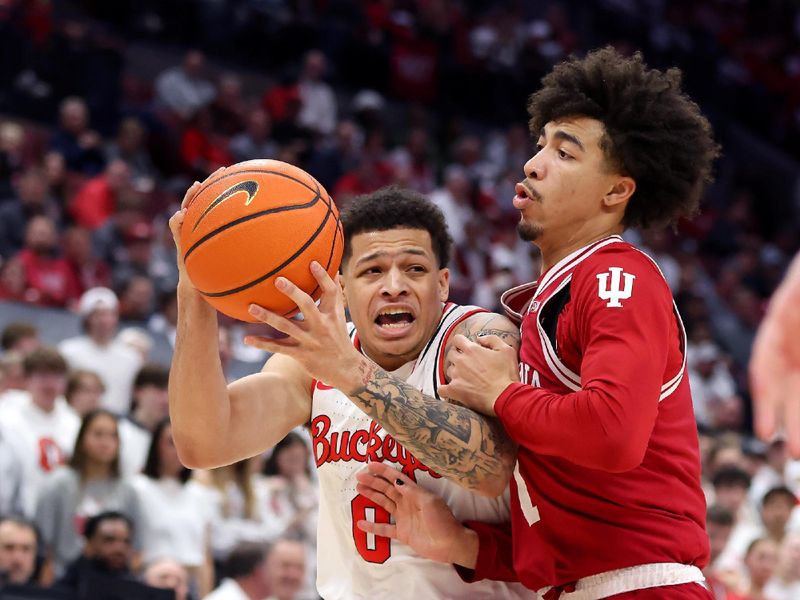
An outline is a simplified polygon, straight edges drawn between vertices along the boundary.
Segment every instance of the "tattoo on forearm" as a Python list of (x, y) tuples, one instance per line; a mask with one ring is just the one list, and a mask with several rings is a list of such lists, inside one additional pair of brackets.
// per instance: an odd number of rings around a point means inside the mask
[(347, 394), (366, 414), (379, 423), (398, 441), (429, 467), (471, 489), (478, 489), (487, 478), (495, 478), (500, 473), (509, 472), (513, 463), (515, 449), (498, 420), (481, 415), (465, 407), (427, 396), (412, 386), (390, 375), (380, 367), (374, 366), (372, 378), (361, 387)]
[[(392, 376), (370, 361), (365, 360), (359, 366), (361, 385), (347, 394), (368, 416), (378, 422), (409, 450), (429, 467), (471, 489), (479, 489), (487, 479), (494, 479), (502, 472), (509, 476), (515, 460), (515, 447), (498, 420), (481, 415), (461, 405), (427, 396), (414, 387)], [(457, 331), (471, 339), (480, 335), (497, 335), (516, 348), (519, 341), (519, 333), (513, 326), (506, 328), (487, 327), (498, 315), (488, 315), (476, 323), (470, 320)]]
[(362, 381), (362, 386), (366, 387), (369, 382), (375, 377), (375, 371), (378, 366), (370, 361), (363, 361), (359, 363), (358, 367), (361, 381)]

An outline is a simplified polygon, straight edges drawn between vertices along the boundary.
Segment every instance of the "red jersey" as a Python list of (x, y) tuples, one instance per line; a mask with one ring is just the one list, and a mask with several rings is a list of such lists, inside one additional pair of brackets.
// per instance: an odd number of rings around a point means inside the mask
[[(709, 549), (705, 526), (705, 500), (701, 489), (698, 439), (685, 363), (685, 333), (667, 284), (654, 261), (616, 235), (573, 252), (542, 275), (538, 282), (510, 290), (502, 298), (510, 316), (521, 322), (520, 383), (511, 384), (496, 401), (495, 410), (510, 436), (519, 444), (518, 460), (512, 484), (512, 531), (470, 522), (479, 535), (481, 544), (474, 578), (517, 578), (531, 589), (565, 585), (587, 576), (645, 563), (678, 563), (702, 567), (708, 560)], [(509, 547), (513, 547), (513, 569)]]

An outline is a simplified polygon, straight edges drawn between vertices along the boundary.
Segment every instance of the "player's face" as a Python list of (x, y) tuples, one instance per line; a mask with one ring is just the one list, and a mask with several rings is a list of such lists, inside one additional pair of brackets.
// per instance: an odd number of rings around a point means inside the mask
[(359, 339), (367, 354), (384, 368), (392, 370), (417, 357), (435, 331), (442, 313), (442, 304), (449, 294), (449, 271), (439, 268), (429, 232), (419, 229), (393, 229), (386, 231), (365, 232), (354, 236), (351, 241), (352, 252), (343, 268), (342, 281), (346, 303), (352, 320), (358, 329)]
[(603, 199), (613, 188), (621, 176), (609, 167), (600, 144), (606, 130), (600, 121), (584, 117), (577, 117), (546, 123), (537, 142), (537, 153), (524, 164), (525, 180), (518, 184), (513, 204), (522, 213), (518, 231), (523, 239), (534, 242), (542, 248), (556, 244), (568, 244), (573, 240), (579, 240), (593, 230), (594, 220), (605, 211)]

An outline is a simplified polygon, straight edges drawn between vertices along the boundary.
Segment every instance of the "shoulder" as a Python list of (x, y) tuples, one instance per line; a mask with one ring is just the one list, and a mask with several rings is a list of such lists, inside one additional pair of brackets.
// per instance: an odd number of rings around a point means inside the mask
[(627, 270), (634, 271), (638, 274), (663, 280), (663, 276), (655, 261), (643, 251), (629, 243), (621, 241), (616, 243), (603, 246), (588, 256), (575, 267), (574, 277), (591, 277), (599, 271), (607, 270), (611, 267), (617, 266)]
[(498, 336), (511, 346), (518, 348), (520, 335), (518, 326), (513, 323), (508, 317), (492, 312), (482, 311), (469, 315), (454, 325), (448, 341), (448, 346), (452, 343), (453, 335), (458, 334), (465, 336), (472, 341), (476, 341), (478, 337), (490, 335)]
[[(71, 468), (67, 466), (61, 466), (48, 474), (43, 483), (44, 490), (51, 490), (60, 489), (62, 493), (67, 489), (76, 486), (79, 480), (77, 473)], [(44, 498), (48, 494), (42, 494), (41, 497)]]
[(656, 292), (671, 298), (671, 293), (666, 280), (654, 260), (641, 250), (625, 241), (605, 246), (597, 250), (576, 266), (572, 276), (573, 289), (583, 289), (588, 287), (596, 290), (605, 289), (611, 291), (617, 288), (624, 291), (628, 285), (637, 292), (646, 287), (650, 293)]

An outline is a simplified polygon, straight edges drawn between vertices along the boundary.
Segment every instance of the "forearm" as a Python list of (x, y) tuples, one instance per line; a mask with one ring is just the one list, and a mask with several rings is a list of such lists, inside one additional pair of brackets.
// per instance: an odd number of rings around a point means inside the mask
[(209, 446), (214, 440), (225, 439), (221, 432), (227, 431), (230, 414), (226, 382), (219, 356), (217, 319), (215, 309), (205, 302), (195, 289), (178, 285), (178, 303), (179, 307), (176, 340), (169, 381), (169, 396), (170, 414), (175, 442), (184, 464), (193, 465), (203, 461), (203, 452), (214, 452)]
[(636, 467), (643, 458), (655, 419), (658, 401), (658, 391), (645, 391), (586, 389), (562, 395), (520, 383), (515, 383), (508, 386), (495, 403), (495, 409), (508, 434), (515, 442), (538, 453), (566, 459), (578, 465), (610, 472), (621, 472)]
[(346, 380), (339, 389), (345, 392), (357, 406), (391, 433), (393, 437), (429, 467), (469, 489), (483, 494), (495, 496), (503, 492), (510, 478), (516, 454), (514, 445), (509, 439), (498, 420), (486, 417), (467, 408), (428, 396), (401, 380), (392, 376), (365, 357), (360, 356), (357, 363), (343, 375)]

